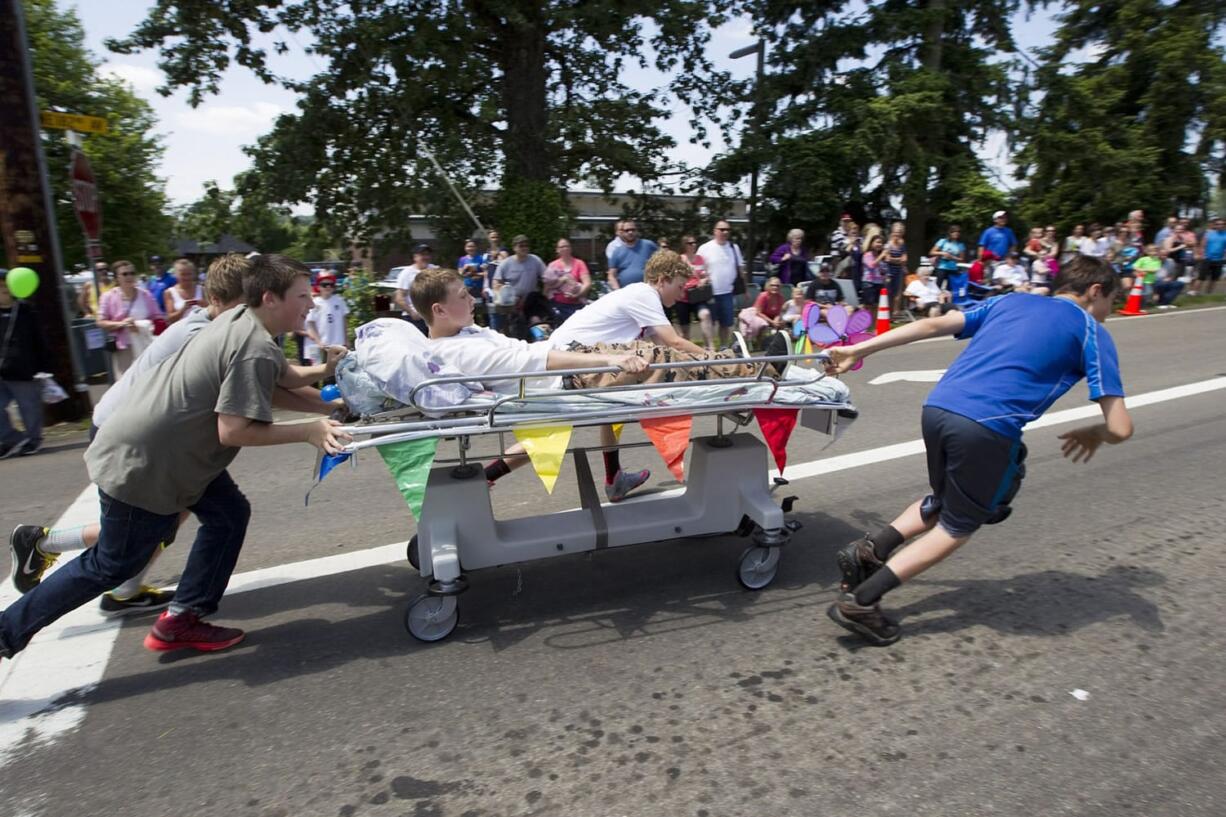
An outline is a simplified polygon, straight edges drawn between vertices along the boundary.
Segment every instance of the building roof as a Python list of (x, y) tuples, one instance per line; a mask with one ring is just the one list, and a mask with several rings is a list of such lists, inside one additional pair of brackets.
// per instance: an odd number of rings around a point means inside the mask
[(206, 255), (219, 255), (229, 253), (240, 253), (245, 254), (257, 251), (255, 247), (230, 234), (222, 234), (216, 242), (210, 243), (203, 243), (188, 239), (176, 240), (173, 244), (174, 253), (179, 256)]

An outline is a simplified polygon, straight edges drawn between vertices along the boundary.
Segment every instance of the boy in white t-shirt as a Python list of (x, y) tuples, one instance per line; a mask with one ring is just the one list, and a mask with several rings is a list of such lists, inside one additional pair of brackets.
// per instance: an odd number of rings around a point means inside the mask
[(326, 357), (326, 346), (348, 347), (347, 317), (349, 309), (345, 299), (336, 294), (336, 276), (330, 272), (324, 272), (319, 275), (316, 281), (320, 294), (314, 298), (315, 305), (309, 313), (305, 323), (305, 329), (307, 338), (306, 355), (317, 364), (323, 362)]

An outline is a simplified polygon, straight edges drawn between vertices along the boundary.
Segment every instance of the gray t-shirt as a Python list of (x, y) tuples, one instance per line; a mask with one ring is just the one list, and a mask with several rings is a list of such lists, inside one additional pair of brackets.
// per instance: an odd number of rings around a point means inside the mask
[(196, 504), (209, 484), (232, 462), (240, 449), (220, 444), (216, 415), (230, 414), (261, 422), (272, 422), (272, 393), (287, 364), (282, 353), (254, 313), (244, 305), (221, 315), (176, 353), (136, 378), (126, 399), (118, 405), (87, 450), (84, 458), (91, 478), (103, 492), (121, 501), (156, 514), (172, 514)]
[(189, 313), (171, 325), (142, 353), (125, 373), (103, 396), (94, 409), (92, 417), (93, 425), (100, 428), (130, 390), (133, 382), (138, 376), (179, 351), (190, 338), (211, 323), (207, 310), (200, 307), (192, 307)]
[(511, 285), (515, 290), (518, 298), (522, 299), (539, 288), (539, 282), (546, 269), (544, 262), (537, 255), (530, 254), (521, 262), (516, 255), (512, 255), (499, 263), (494, 279)]

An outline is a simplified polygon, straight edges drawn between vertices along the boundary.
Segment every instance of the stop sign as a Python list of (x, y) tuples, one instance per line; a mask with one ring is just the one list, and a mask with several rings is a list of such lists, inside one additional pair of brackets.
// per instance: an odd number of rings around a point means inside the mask
[(87, 238), (91, 241), (99, 241), (101, 225), (101, 214), (95, 178), (88, 159), (82, 151), (73, 151), (70, 175), (74, 202), (74, 208)]

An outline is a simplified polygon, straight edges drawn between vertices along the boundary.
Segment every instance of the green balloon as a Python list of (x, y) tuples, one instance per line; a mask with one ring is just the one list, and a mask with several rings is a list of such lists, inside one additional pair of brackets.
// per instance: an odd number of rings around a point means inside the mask
[(16, 298), (22, 299), (30, 297), (37, 289), (39, 285), (39, 276), (33, 269), (26, 267), (17, 267), (8, 271), (5, 281), (12, 295)]

